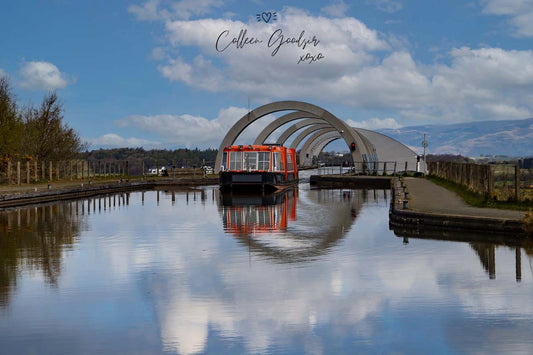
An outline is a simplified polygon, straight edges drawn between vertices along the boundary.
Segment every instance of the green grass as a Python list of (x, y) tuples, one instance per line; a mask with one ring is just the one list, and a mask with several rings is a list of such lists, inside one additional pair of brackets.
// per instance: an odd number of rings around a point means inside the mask
[(497, 201), (488, 197), (471, 191), (459, 184), (434, 176), (426, 176), (427, 179), (449, 190), (454, 192), (468, 204), (477, 207), (482, 207), (507, 209), (527, 211), (533, 209), (533, 202), (529, 201)]

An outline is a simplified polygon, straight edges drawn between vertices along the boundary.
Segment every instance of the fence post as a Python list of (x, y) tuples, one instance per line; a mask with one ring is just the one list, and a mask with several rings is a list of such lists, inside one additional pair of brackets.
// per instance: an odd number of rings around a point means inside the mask
[(514, 189), (514, 197), (515, 201), (519, 201), (520, 199), (520, 165), (519, 167), (518, 164), (514, 166), (514, 182), (515, 180)]
[(18, 161), (17, 164), (17, 185), (20, 185), (21, 181), (20, 182), (21, 176), (20, 161)]
[(53, 179), (53, 165), (51, 164), (53, 164), (50, 160), (49, 165), (49, 181), (51, 182)]
[(493, 174), (492, 169), (490, 165), (487, 165), (488, 185), (488, 193), (490, 198), (492, 198), (493, 192)]
[(11, 179), (12, 171), (11, 173), (12, 168), (12, 164), (11, 161), (8, 161), (7, 172), (7, 179), (8, 185), (11, 184)]

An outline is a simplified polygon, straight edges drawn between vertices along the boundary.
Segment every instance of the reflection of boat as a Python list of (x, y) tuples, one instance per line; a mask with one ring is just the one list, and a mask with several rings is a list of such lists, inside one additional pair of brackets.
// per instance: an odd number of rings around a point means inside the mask
[(290, 186), (297, 184), (298, 178), (295, 149), (276, 145), (240, 145), (236, 146), (229, 146), (224, 149), (220, 177), (220, 186), (221, 190), (251, 190), (267, 192), (278, 191)]
[(241, 194), (222, 194), (221, 199), (223, 207), (223, 222), (225, 230), (235, 235), (247, 235), (265, 232), (282, 231), (286, 230), (289, 221), (294, 221), (296, 217), (297, 189), (286, 189), (281, 192), (275, 194), (263, 195)]

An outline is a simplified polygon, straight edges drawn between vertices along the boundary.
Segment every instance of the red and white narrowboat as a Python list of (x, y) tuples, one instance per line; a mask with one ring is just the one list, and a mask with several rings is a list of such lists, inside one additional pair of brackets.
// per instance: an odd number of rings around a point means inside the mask
[(220, 172), (220, 186), (221, 190), (252, 190), (264, 192), (272, 192), (281, 190), (287, 187), (296, 185), (298, 182), (298, 175), (295, 149), (291, 148), (287, 148), (279, 145), (233, 145), (224, 148), (222, 164)]

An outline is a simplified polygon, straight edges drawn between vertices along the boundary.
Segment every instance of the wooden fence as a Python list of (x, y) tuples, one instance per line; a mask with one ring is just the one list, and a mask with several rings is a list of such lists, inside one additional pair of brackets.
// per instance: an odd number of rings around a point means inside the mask
[(499, 200), (513, 200), (518, 201), (529, 200), (533, 200), (533, 188), (532, 173), (531, 169), (520, 169), (518, 165), (504, 164), (480, 164), (464, 163), (442, 162), (428, 162), (428, 174), (457, 183), (465, 187), (470, 191), (490, 197)]
[(66, 180), (85, 179), (100, 177), (125, 176), (129, 175), (129, 165), (128, 161), (99, 161), (70, 160), (66, 161), (41, 161), (9, 162), (0, 170), (0, 183), (7, 184), (27, 184), (39, 182)]

